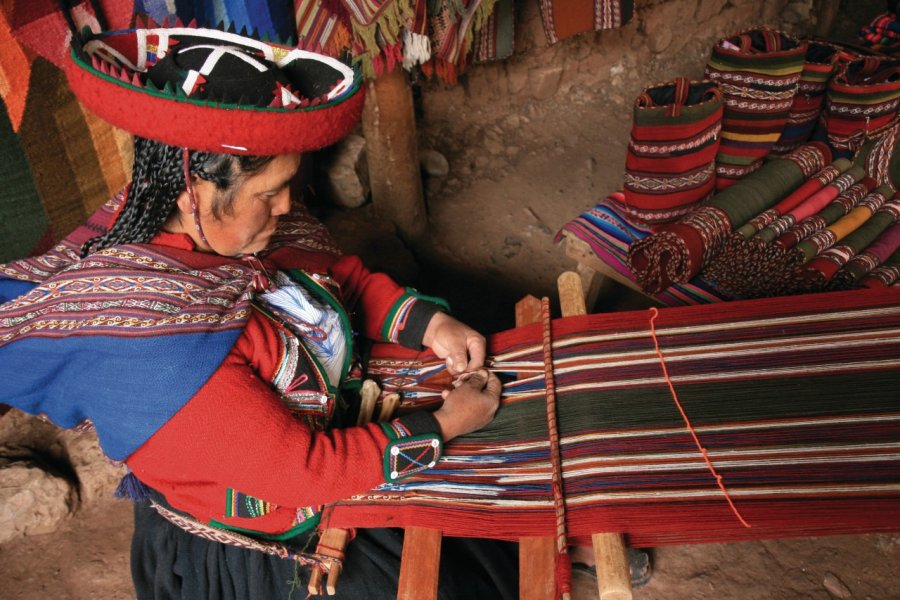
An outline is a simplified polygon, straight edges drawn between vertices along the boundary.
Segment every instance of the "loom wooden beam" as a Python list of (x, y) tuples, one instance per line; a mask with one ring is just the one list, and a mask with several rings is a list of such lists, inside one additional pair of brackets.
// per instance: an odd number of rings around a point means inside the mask
[(437, 599), (440, 555), (441, 545), (441, 531), (424, 528), (413, 527), (405, 529), (403, 550), (402, 550), (398, 592), (397, 600), (430, 600)]
[[(623, 536), (618, 533), (598, 533), (592, 535), (600, 600), (632, 600), (632, 593), (628, 561)], [(577, 272), (568, 271), (558, 276), (558, 285), (562, 317), (586, 314), (585, 295), (582, 286), (582, 278)]]
[[(587, 290), (587, 306), (593, 306), (604, 278), (611, 279), (654, 300), (655, 302), (659, 302), (658, 298), (645, 293), (636, 282), (626, 277), (608, 265), (595, 254), (587, 243), (580, 239), (571, 235), (565, 235), (566, 245), (565, 249), (567, 256), (577, 261), (579, 273), (583, 279), (583, 289)], [(598, 277), (591, 276), (590, 271), (596, 272)], [(588, 282), (584, 282), (584, 278), (588, 278)]]
[[(519, 540), (519, 591), (520, 600), (553, 600), (555, 591), (555, 569), (556, 543), (552, 535), (542, 537), (524, 537)], [(515, 304), (515, 319), (517, 327), (540, 322), (541, 318), (541, 301), (530, 294)]]
[(427, 222), (416, 141), (416, 128), (412, 94), (405, 71), (398, 67), (392, 72), (367, 82), (366, 96), (362, 118), (362, 127), (366, 142), (367, 161), (373, 205), (378, 213), (395, 224), (401, 237), (407, 240), (415, 240), (425, 233)]

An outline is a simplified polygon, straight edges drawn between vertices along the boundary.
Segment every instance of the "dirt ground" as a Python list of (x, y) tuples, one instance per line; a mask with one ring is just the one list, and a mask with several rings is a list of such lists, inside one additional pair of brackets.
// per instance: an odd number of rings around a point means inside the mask
[[(401, 241), (390, 227), (379, 222), (371, 204), (354, 210), (329, 210), (325, 197), (312, 200), (346, 251), (362, 254), (374, 268), (386, 270), (402, 282), (450, 299), (457, 315), (488, 334), (513, 326), (513, 303), (526, 294), (554, 296), (556, 276), (575, 265), (552, 240), (559, 228), (620, 184), (630, 120), (630, 102), (644, 84), (665, 79), (680, 67), (683, 74), (696, 76), (702, 68), (702, 56), (716, 32), (713, 27), (698, 39), (682, 41), (678, 64), (656, 59), (643, 65), (638, 58), (604, 66), (617, 80), (599, 83), (580, 77), (562, 78), (561, 90), (550, 97), (490, 105), (470, 102), (487, 88), (500, 86), (495, 67), (477, 68), (454, 89), (427, 84), (418, 94), (421, 147), (440, 151), (450, 162), (450, 174), (425, 180), (430, 227), (425, 239)], [(900, 535), (872, 535), (659, 548), (653, 551), (654, 574), (649, 584), (633, 595), (638, 600), (689, 599), (900, 599)], [(114, 600), (134, 597), (128, 572), (131, 511), (129, 503), (106, 498), (78, 511), (57, 533), (23, 538), (0, 545), (0, 599)], [(578, 60), (603, 60), (585, 49), (593, 40), (574, 41), (550, 58), (523, 57), (502, 68), (504, 77), (514, 78), (518, 67), (535, 71), (540, 63), (576, 56)], [(605, 282), (594, 312), (646, 307), (651, 301), (614, 283)], [(596, 598), (595, 581), (576, 574), (575, 599)], [(604, 33), (604, 44), (632, 46), (627, 31)], [(699, 1), (700, 10), (712, 3)], [(852, 22), (840, 25), (853, 31)]]

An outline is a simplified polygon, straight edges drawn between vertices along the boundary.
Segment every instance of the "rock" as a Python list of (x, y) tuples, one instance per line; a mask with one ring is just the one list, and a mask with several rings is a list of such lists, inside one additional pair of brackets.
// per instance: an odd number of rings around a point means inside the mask
[(825, 588), (832, 596), (841, 600), (846, 600), (852, 598), (852, 592), (837, 576), (830, 572), (826, 572), (823, 579), (823, 585)]
[(79, 432), (73, 431), (63, 431), (60, 436), (69, 456), (69, 461), (78, 478), (80, 499), (84, 503), (95, 503), (102, 499), (112, 497), (122, 478), (127, 472), (126, 467), (112, 463), (102, 452), (96, 433), (92, 431)]
[(20, 536), (44, 534), (56, 531), (62, 521), (70, 515), (76, 503), (76, 493), (69, 481), (45, 471), (36, 462), (29, 460), (12, 460), (0, 458), (0, 543)]
[(697, 23), (702, 23), (710, 19), (720, 13), (723, 7), (723, 3), (718, 0), (700, 0), (697, 7), (694, 18)]
[(529, 74), (529, 83), (532, 97), (538, 100), (545, 100), (551, 98), (558, 90), (563, 71), (563, 68), (557, 64), (550, 64), (532, 69)]
[(444, 155), (437, 151), (432, 149), (420, 149), (419, 156), (420, 166), (427, 175), (431, 177), (443, 177), (448, 175), (450, 171), (450, 165)]
[(673, 34), (671, 29), (664, 19), (664, 16), (657, 11), (649, 14), (646, 19), (644, 24), (647, 40), (647, 46), (652, 52), (657, 54), (665, 51), (671, 44), (673, 40)]
[(366, 140), (360, 135), (349, 135), (335, 147), (331, 159), (324, 168), (329, 185), (331, 196), (335, 203), (345, 208), (357, 208), (366, 202), (370, 189), (366, 156)]

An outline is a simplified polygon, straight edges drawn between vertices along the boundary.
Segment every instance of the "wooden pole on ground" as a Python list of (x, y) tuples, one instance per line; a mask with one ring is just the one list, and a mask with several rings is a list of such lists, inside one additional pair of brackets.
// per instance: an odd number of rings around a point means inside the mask
[(405, 240), (415, 240), (425, 233), (427, 222), (416, 141), (416, 128), (412, 94), (405, 71), (398, 67), (393, 71), (366, 83), (366, 95), (362, 119), (363, 132), (366, 139), (367, 160), (373, 204), (377, 213), (395, 224), (401, 237)]
[[(632, 593), (629, 566), (623, 536), (618, 533), (597, 533), (592, 536), (596, 565), (600, 600), (632, 600)], [(577, 272), (566, 271), (558, 279), (558, 285), (562, 317), (566, 317), (586, 314), (585, 299), (581, 277)]]

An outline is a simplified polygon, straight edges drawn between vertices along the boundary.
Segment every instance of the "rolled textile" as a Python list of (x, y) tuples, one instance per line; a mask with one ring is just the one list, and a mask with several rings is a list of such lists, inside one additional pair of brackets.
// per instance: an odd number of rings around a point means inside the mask
[(900, 100), (900, 59), (869, 56), (842, 64), (829, 83), (822, 120), (829, 144), (836, 155), (848, 155), (857, 150), (865, 139), (882, 136), (895, 121)]
[(805, 217), (774, 241), (774, 245), (788, 251), (795, 247), (802, 241), (822, 230), (842, 216), (851, 211), (871, 190), (874, 185), (874, 180), (867, 177), (852, 186), (816, 213)]
[(878, 269), (889, 261), (891, 256), (900, 249), (900, 223), (894, 223), (877, 237), (878, 238), (857, 255), (852, 258), (834, 277), (833, 286), (839, 289), (848, 289), (855, 286), (859, 282), (869, 273)]
[(900, 250), (892, 254), (884, 264), (874, 269), (866, 275), (860, 281), (860, 287), (867, 288), (882, 288), (896, 286), (900, 283)]
[(797, 189), (771, 208), (764, 211), (739, 228), (736, 233), (740, 235), (742, 239), (748, 239), (761, 231), (787, 212), (791, 210), (830, 183), (850, 168), (852, 163), (847, 158), (840, 158), (824, 168), (806, 181)]
[(870, 218), (893, 194), (893, 190), (888, 186), (883, 186), (875, 190), (871, 190), (874, 180), (867, 178), (857, 184), (811, 219), (821, 219), (822, 226), (797, 243), (795, 249), (798, 261), (804, 263), (832, 246), (847, 235), (854, 231)]
[(755, 238), (758, 243), (769, 244), (805, 218), (814, 214), (826, 206), (836, 198), (848, 190), (865, 176), (865, 172), (861, 166), (853, 166), (831, 182), (796, 205), (760, 231)]
[(798, 188), (805, 180), (831, 162), (830, 152), (825, 144), (813, 142), (802, 146), (783, 157), (775, 158), (734, 186), (715, 195), (706, 203), (678, 222), (664, 225), (654, 234), (634, 243), (629, 250), (629, 264), (637, 280), (645, 291), (653, 293), (669, 287), (673, 283), (683, 283), (695, 278), (702, 268), (719, 250), (723, 242), (733, 231)]
[(791, 244), (763, 244), (759, 237), (746, 240), (736, 235), (728, 239), (722, 251), (701, 273), (704, 279), (713, 282), (723, 293), (742, 298), (755, 298), (799, 293), (805, 291), (812, 291), (809, 279), (803, 277), (799, 270), (800, 266), (816, 254), (834, 243), (836, 233), (826, 229), (842, 216), (862, 205), (867, 206), (861, 212), (868, 217), (883, 204), (886, 197), (891, 197), (892, 191), (887, 185), (875, 192), (869, 193), (872, 180), (868, 179), (854, 185), (817, 214), (809, 217), (785, 234), (795, 236)]
[(812, 134), (823, 108), (827, 86), (837, 67), (840, 50), (835, 46), (821, 41), (809, 40), (802, 70), (799, 79), (797, 92), (793, 100), (785, 126), (780, 137), (773, 147), (772, 151), (780, 154), (788, 152), (809, 139)]
[(677, 78), (675, 81), (646, 87), (635, 103), (632, 129), (625, 162), (624, 195), (625, 202), (620, 208), (630, 221), (640, 224), (652, 226), (676, 220), (684, 215), (713, 192), (715, 187), (715, 157), (718, 150), (722, 115), (722, 96), (717, 86), (709, 81), (692, 82), (684, 78)]
[[(869, 246), (885, 231), (900, 219), (900, 199), (894, 198), (881, 207), (856, 229), (848, 234), (836, 244), (819, 254), (803, 266), (802, 276), (808, 281), (810, 286), (815, 289), (823, 289), (831, 280), (838, 270), (845, 266), (856, 254)], [(890, 194), (890, 188), (885, 186), (881, 189), (885, 190), (885, 195)], [(865, 210), (864, 206), (858, 206), (853, 212), (861, 209)]]
[[(900, 372), (900, 289), (872, 291), (865, 290), (717, 304), (715, 310), (697, 306), (660, 309), (651, 335), (649, 311), (589, 315), (552, 321), (552, 349), (568, 533), (580, 544), (597, 532), (623, 532), (634, 546), (900, 530), (900, 416), (896, 395)], [(329, 513), (331, 527), (415, 526), (438, 528), (448, 535), (509, 539), (553, 534), (556, 527), (549, 456), (540, 324), (490, 336), (487, 364), (505, 382), (497, 417), (483, 429), (448, 442), (436, 468), (337, 503)], [(429, 354), (381, 346), (373, 349), (368, 376), (379, 380), (384, 393), (400, 393), (401, 410), (437, 404), (451, 380), (443, 361)], [(653, 345), (656, 339), (688, 424), (677, 409)], [(715, 466), (725, 493), (703, 461), (704, 452)], [(728, 505), (725, 492), (751, 528), (743, 526)]]
[[(634, 277), (628, 266), (627, 259), (628, 248), (635, 241), (643, 238), (651, 233), (649, 228), (634, 223), (621, 214), (620, 207), (624, 201), (624, 193), (616, 192), (596, 203), (594, 207), (564, 225), (556, 235), (553, 242), (560, 243), (564, 236), (572, 236), (585, 242), (597, 258), (623, 278), (634, 283)], [(654, 295), (654, 298), (666, 306), (676, 306), (711, 303), (727, 299), (710, 285), (698, 278), (687, 283), (674, 285)]]
[(782, 32), (769, 29), (753, 29), (718, 41), (713, 48), (705, 72), (705, 77), (717, 83), (722, 91), (725, 104), (720, 148), (716, 160), (716, 188), (721, 191), (759, 168), (782, 134), (795, 97), (807, 49), (807, 43)]

